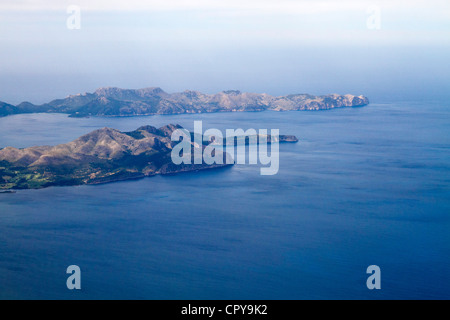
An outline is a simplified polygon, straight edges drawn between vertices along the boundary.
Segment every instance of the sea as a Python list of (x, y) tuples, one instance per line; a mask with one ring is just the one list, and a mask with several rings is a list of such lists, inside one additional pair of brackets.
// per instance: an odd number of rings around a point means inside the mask
[[(296, 135), (300, 142), (280, 144), (278, 174), (260, 175), (260, 165), (242, 164), (220, 169), (96, 185), (25, 190), (10, 194), (0, 194), (0, 299), (344, 299), (450, 299), (450, 104), (446, 102), (404, 102), (372, 103), (366, 107), (334, 109), (323, 111), (273, 112), (245, 112), (148, 116), (117, 118), (112, 117), (70, 118), (64, 114), (25, 114), (0, 118), (0, 149), (7, 146), (24, 147), (65, 143), (98, 128), (107, 127), (129, 132), (143, 125), (161, 126), (171, 123), (193, 130), (195, 121), (203, 120), (203, 129), (279, 129), (281, 134)], [(66, 285), (70, 265), (79, 265), (81, 272), (81, 290), (69, 290)], [(380, 267), (380, 289), (369, 289), (367, 268), (373, 265)]]

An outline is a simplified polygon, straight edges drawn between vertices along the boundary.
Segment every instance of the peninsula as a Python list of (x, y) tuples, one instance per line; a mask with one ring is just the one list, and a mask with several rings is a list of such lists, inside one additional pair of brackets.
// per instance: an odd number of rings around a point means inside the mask
[[(233, 165), (233, 161), (227, 161), (228, 154), (219, 151), (218, 157), (224, 156), (223, 164), (208, 164), (204, 162), (200, 164), (183, 164), (177, 165), (172, 162), (171, 152), (176, 142), (172, 142), (171, 135), (177, 129), (183, 129), (178, 125), (169, 124), (158, 129), (152, 126), (144, 126), (130, 132), (122, 132), (109, 128), (95, 130), (71, 142), (55, 146), (39, 146), (21, 149), (9, 147), (0, 150), (0, 190), (21, 189), (35, 189), (53, 186), (68, 186), (88, 184), (97, 184), (139, 178), (161, 174), (171, 174), (217, 168)], [(280, 135), (278, 142), (297, 142), (297, 137)], [(194, 148), (204, 148), (212, 142), (203, 142), (201, 146), (191, 143), (194, 155)], [(270, 143), (271, 137), (267, 135), (267, 139)], [(236, 137), (236, 141), (243, 139), (240, 137)], [(208, 136), (207, 141), (211, 141)]]
[(310, 110), (321, 110), (344, 107), (357, 107), (369, 104), (368, 98), (361, 95), (357, 96), (349, 94), (342, 95), (336, 94), (317, 96), (306, 94), (294, 94), (283, 96), (272, 96), (267, 94), (247, 93), (236, 90), (229, 90), (214, 94), (206, 94), (196, 91), (187, 91), (170, 94), (157, 87), (153, 87), (141, 89), (123, 89), (112, 87), (104, 87), (90, 93), (71, 95), (63, 99), (57, 99), (41, 105), (35, 105), (29, 102), (23, 102), (16, 106), (0, 101), (0, 117), (16, 114), (29, 113), (65, 113), (72, 117), (105, 116), (130, 116), (164, 114), (203, 113), (213, 112), (258, 111), (270, 110), (277, 111)]

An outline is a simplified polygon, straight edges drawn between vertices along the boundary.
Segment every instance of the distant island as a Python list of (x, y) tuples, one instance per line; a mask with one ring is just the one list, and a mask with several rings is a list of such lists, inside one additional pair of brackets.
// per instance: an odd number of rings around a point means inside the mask
[[(144, 126), (130, 132), (122, 132), (109, 128), (98, 129), (68, 143), (55, 146), (39, 146), (21, 149), (9, 147), (0, 150), (0, 190), (21, 189), (35, 189), (53, 186), (68, 186), (88, 184), (97, 184), (139, 178), (161, 174), (171, 174), (217, 168), (234, 165), (226, 160), (223, 164), (184, 164), (176, 165), (172, 162), (171, 153), (175, 143), (171, 141), (171, 136), (175, 129), (183, 129), (178, 125), (169, 124), (158, 129), (152, 126)], [(298, 142), (296, 136), (280, 135), (278, 142)], [(201, 147), (192, 142), (192, 148), (205, 148), (210, 142), (204, 142)], [(235, 137), (231, 143), (236, 144), (241, 137)], [(222, 153), (218, 156), (229, 157), (228, 153)], [(268, 135), (266, 139), (269, 143), (272, 137)], [(261, 138), (258, 134), (256, 142)], [(224, 146), (231, 142), (225, 141)], [(249, 143), (246, 139), (245, 144)]]
[(306, 94), (294, 94), (283, 96), (273, 96), (266, 94), (246, 93), (235, 90), (229, 90), (214, 94), (206, 94), (196, 91), (186, 91), (178, 93), (167, 93), (160, 88), (155, 87), (140, 89), (123, 89), (112, 87), (98, 88), (94, 93), (71, 95), (63, 99), (57, 99), (41, 105), (35, 105), (29, 102), (23, 102), (16, 106), (0, 101), (0, 116), (28, 113), (65, 113), (72, 117), (105, 116), (131, 116), (165, 114), (200, 113), (245, 111), (262, 111), (267, 110), (282, 111), (305, 110), (323, 110), (344, 107), (359, 107), (369, 104), (368, 98), (361, 95), (357, 96), (349, 94), (342, 95), (336, 94), (317, 96)]

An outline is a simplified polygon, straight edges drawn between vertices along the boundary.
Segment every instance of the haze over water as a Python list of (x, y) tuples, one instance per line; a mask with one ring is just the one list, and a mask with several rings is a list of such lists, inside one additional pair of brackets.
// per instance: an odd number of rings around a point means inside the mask
[[(279, 128), (281, 134), (294, 134), (301, 140), (296, 144), (280, 144), (280, 172), (273, 176), (260, 176), (258, 167), (237, 165), (231, 168), (170, 176), (161, 176), (96, 186), (58, 187), (0, 195), (0, 298), (54, 298), (243, 299), (362, 298), (429, 299), (450, 299), (450, 233), (450, 135), (448, 103), (399, 103), (392, 104), (371, 104), (366, 107), (313, 112), (286, 112), (228, 113), (120, 118), (97, 118), (75, 119), (59, 114), (31, 114), (0, 118), (0, 147), (12, 146), (19, 147), (65, 143), (97, 128), (107, 126), (122, 130), (132, 130), (146, 124), (160, 126), (173, 122), (193, 130), (194, 120), (203, 120), (203, 128), (266, 128)], [(65, 269), (72, 264), (80, 265), (82, 272), (82, 290), (78, 292), (67, 291)], [(382, 289), (369, 291), (366, 286), (366, 268), (373, 264), (381, 266)]]

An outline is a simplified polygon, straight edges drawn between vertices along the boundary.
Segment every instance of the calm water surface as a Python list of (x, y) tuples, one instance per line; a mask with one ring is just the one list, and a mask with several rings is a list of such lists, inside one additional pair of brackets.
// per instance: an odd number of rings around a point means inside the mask
[[(280, 172), (273, 176), (260, 176), (258, 166), (242, 166), (199, 173), (156, 177), (95, 186), (63, 187), (21, 191), (15, 194), (0, 194), (0, 298), (81, 299), (275, 299), (332, 298), (369, 299), (392, 298), (450, 298), (450, 106), (446, 104), (397, 103), (393, 104), (372, 104), (367, 107), (314, 112), (296, 112), (230, 113), (122, 118), (71, 119), (64, 115), (32, 114), (0, 118), (0, 147), (12, 146), (19, 147), (65, 143), (97, 128), (108, 126), (122, 130), (132, 130), (147, 124), (159, 126), (174, 122), (193, 130), (193, 120), (203, 120), (204, 128), (280, 128), (281, 134), (294, 134), (302, 140), (298, 144), (280, 144)], [(82, 268), (82, 291), (72, 292), (66, 288), (66, 267), (74, 263)], [(382, 289), (370, 291), (366, 286), (366, 267), (373, 264), (380, 265), (382, 274)]]

